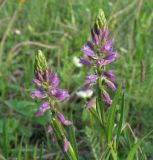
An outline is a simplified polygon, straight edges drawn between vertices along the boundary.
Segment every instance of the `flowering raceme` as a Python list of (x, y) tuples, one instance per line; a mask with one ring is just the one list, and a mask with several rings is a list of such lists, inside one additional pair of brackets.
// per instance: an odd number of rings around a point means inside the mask
[(31, 93), (32, 98), (40, 99), (44, 101), (40, 104), (40, 106), (38, 110), (37, 110), (35, 114), (38, 116), (43, 115), (48, 109), (51, 115), (51, 121), (52, 122), (48, 123), (47, 130), (49, 132), (53, 132), (55, 140), (55, 136), (60, 145), (63, 144), (63, 152), (68, 152), (66, 156), (68, 156), (70, 160), (71, 159), (75, 159), (75, 155), (73, 152), (72, 146), (70, 144), (66, 137), (65, 132), (63, 129), (62, 125), (67, 126), (72, 125), (72, 122), (66, 119), (62, 113), (58, 111), (58, 109), (59, 108), (55, 107), (56, 101), (62, 102), (63, 101), (67, 98), (69, 97), (68, 91), (63, 89), (60, 89), (59, 86), (59, 79), (56, 73), (49, 69), (44, 56), (42, 52), (40, 50), (36, 56), (35, 65), (35, 73), (33, 81), (36, 84), (37, 88), (38, 89), (33, 90)]
[[(106, 104), (111, 105), (112, 101), (109, 95), (105, 89), (104, 90), (104, 85), (106, 85), (115, 92), (116, 88), (116, 87), (114, 83), (115, 77), (114, 73), (110, 70), (106, 70), (106, 66), (114, 61), (118, 56), (118, 52), (114, 50), (112, 46), (113, 42), (113, 39), (109, 39), (109, 31), (107, 26), (106, 25), (106, 20), (104, 14), (102, 10), (101, 9), (98, 16), (94, 26), (91, 30), (91, 34), (92, 40), (90, 41), (88, 40), (84, 46), (83, 46), (81, 51), (84, 53), (84, 57), (80, 57), (80, 63), (87, 67), (93, 67), (95, 72), (94, 74), (91, 74), (86, 77), (86, 82), (83, 87), (84, 90), (87, 90), (91, 88), (94, 84), (98, 84), (98, 86), (102, 92), (102, 96), (103, 100)], [(90, 107), (92, 104), (90, 99), (88, 103), (87, 101), (87, 107)]]

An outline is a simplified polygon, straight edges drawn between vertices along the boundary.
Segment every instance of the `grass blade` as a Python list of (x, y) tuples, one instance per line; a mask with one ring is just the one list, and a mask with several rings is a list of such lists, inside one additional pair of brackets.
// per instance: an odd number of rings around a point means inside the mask
[[(79, 157), (77, 145), (76, 140), (75, 129), (73, 125), (72, 125), (68, 127), (68, 131), (69, 139), (71, 143), (77, 158), (78, 160), (79, 158)], [(72, 122), (72, 111), (69, 113), (69, 117), (68, 117)]]
[(118, 89), (116, 94), (113, 100), (113, 102), (111, 106), (108, 114), (107, 125), (108, 126), (107, 129), (107, 137), (108, 145), (111, 141), (113, 129), (115, 118), (116, 106), (120, 95), (121, 89), (121, 85)]
[(145, 139), (153, 132), (153, 130), (151, 131), (147, 134), (141, 139), (137, 141), (131, 149), (128, 155), (127, 160), (133, 160), (137, 150), (144, 140)]
[(119, 124), (117, 132), (117, 138), (116, 143), (118, 144), (116, 144), (118, 148), (119, 140), (119, 139), (121, 132), (123, 122), (124, 108), (124, 93), (122, 96), (122, 100), (120, 112), (120, 117)]

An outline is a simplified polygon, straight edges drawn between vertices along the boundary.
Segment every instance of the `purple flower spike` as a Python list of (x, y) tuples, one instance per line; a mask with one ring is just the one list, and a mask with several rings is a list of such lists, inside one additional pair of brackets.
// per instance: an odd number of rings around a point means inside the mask
[(65, 138), (63, 142), (64, 152), (67, 152), (68, 150), (69, 145), (69, 141)]
[(46, 94), (43, 90), (39, 89), (35, 89), (37, 90), (33, 90), (31, 93), (31, 97), (34, 98), (45, 98), (46, 96)]
[(96, 81), (97, 77), (96, 75), (92, 74), (88, 75), (86, 78), (87, 82), (92, 83), (94, 83)]
[(103, 44), (101, 49), (103, 52), (107, 52), (111, 50), (111, 46), (113, 42), (113, 40), (112, 39), (108, 40), (105, 44)]
[(81, 63), (85, 66), (90, 66), (91, 64), (90, 60), (89, 60), (85, 58), (80, 57), (80, 63)]
[(89, 47), (90, 46), (84, 45), (82, 49), (82, 52), (88, 56), (93, 57), (95, 55), (94, 51)]
[(112, 101), (108, 93), (104, 90), (103, 93), (104, 102), (109, 105), (113, 104), (112, 103)]
[(106, 81), (108, 82), (106, 82), (109, 88), (111, 88), (114, 92), (116, 89), (116, 87), (114, 83), (108, 80)]
[(111, 80), (111, 81), (115, 81), (116, 78), (113, 72), (111, 71), (104, 71), (104, 76), (105, 76)]
[(91, 108), (93, 105), (93, 99), (90, 99), (86, 104), (86, 108)]
[(52, 128), (50, 124), (48, 124), (47, 129), (48, 134), (50, 131), (51, 133), (53, 129)]
[(52, 95), (60, 101), (62, 101), (69, 97), (68, 91), (60, 89), (53, 89), (50, 91)]

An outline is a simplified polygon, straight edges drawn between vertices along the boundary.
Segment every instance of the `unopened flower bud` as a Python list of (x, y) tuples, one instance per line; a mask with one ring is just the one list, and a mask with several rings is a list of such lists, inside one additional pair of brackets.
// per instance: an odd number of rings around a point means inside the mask
[(36, 55), (35, 60), (35, 67), (34, 65), (35, 69), (35, 72), (42, 72), (43, 70), (43, 72), (47, 70), (47, 64), (46, 59), (44, 55), (40, 49)]

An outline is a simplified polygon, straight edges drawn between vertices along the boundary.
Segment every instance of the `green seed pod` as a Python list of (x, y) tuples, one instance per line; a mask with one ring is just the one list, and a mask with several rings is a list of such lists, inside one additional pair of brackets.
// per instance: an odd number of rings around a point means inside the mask
[(100, 9), (98, 14), (94, 25), (95, 29), (97, 29), (97, 30), (101, 28), (105, 28), (107, 25), (107, 21), (105, 17), (105, 15), (102, 9)]
[(46, 59), (44, 55), (40, 49), (36, 55), (35, 60), (35, 64), (34, 69), (35, 67), (35, 72), (42, 72), (47, 70), (47, 64)]

